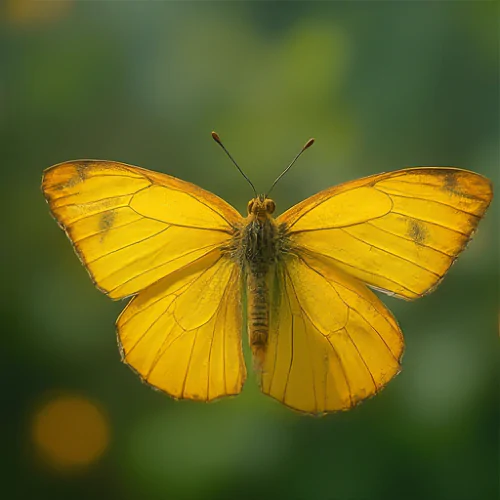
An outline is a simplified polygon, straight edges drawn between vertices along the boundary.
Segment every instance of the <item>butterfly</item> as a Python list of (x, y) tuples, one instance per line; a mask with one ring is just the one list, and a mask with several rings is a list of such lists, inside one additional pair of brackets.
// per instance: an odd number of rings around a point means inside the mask
[[(319, 414), (348, 409), (380, 391), (400, 370), (404, 341), (399, 325), (371, 288), (411, 301), (433, 290), (467, 244), (492, 199), (491, 181), (471, 171), (444, 167), (410, 168), (371, 176), (332, 187), (311, 196), (274, 218), (275, 204), (268, 194), (260, 195), (224, 147), (215, 131), (212, 135), (254, 189), (245, 218), (224, 200), (198, 186), (167, 175), (112, 161), (90, 160), (70, 161), (50, 167), (44, 172), (42, 188), (52, 213), (69, 238), (97, 288), (113, 299), (132, 297), (116, 322), (121, 358), (148, 384), (176, 398), (206, 401), (240, 393), (247, 375), (242, 349), (243, 305), (246, 296), (248, 337), (261, 392), (302, 413)], [(314, 143), (310, 139), (273, 185), (285, 174), (302, 152)]]

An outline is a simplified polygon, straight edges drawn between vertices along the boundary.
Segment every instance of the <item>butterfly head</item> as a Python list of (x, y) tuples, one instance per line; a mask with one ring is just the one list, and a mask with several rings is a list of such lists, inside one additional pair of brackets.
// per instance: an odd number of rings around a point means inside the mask
[(252, 215), (260, 220), (264, 220), (274, 213), (276, 207), (275, 203), (272, 199), (268, 198), (264, 195), (259, 195), (249, 201), (247, 206), (248, 214)]

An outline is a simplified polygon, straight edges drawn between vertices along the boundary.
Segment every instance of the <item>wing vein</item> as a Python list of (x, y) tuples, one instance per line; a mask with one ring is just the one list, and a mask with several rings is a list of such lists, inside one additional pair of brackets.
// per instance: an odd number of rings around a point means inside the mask
[[(290, 301), (290, 299), (287, 294), (287, 297), (291, 314), (291, 328), (290, 335), (291, 345), (290, 362), (289, 366), (286, 380), (283, 395), (283, 402), (286, 402), (286, 395), (288, 388), (289, 379), (291, 372), (293, 363), (294, 353), (294, 316)], [(286, 281), (285, 286), (286, 288)], [(293, 288), (293, 283), (292, 286)]]
[(172, 303), (151, 323), (141, 335), (139, 338), (129, 350), (129, 351), (125, 353), (124, 359), (126, 360), (129, 355), (134, 351), (137, 346), (145, 337), (151, 330), (154, 325), (168, 312), (171, 307), (172, 307), (173, 303)]
[[(107, 234), (114, 230), (121, 229), (132, 224), (136, 223), (140, 221), (140, 219), (135, 219), (133, 220), (125, 223), (118, 226), (113, 225), (112, 227), (105, 229), (103, 229), (83, 237), (82, 238), (73, 240), (74, 245), (80, 244), (84, 241), (85, 241), (99, 235)], [(114, 209), (103, 212), (102, 213), (110, 212), (114, 211), (112, 210)]]
[[(420, 182), (422, 181), (416, 182), (418, 183), (408, 181), (395, 177), (394, 178), (394, 179), (398, 178), (396, 182), (401, 183), (407, 184), (415, 186), (416, 185), (421, 185), (428, 186), (437, 190), (441, 189), (440, 188), (434, 184), (426, 182)], [(456, 193), (459, 195), (467, 198), (476, 200), (477, 201), (483, 202), (487, 201), (482, 198), (472, 195), (474, 194), (466, 193)], [(376, 183), (382, 182), (388, 179), (383, 179), (385, 180), (379, 181)]]
[(191, 348), (190, 356), (189, 357), (185, 375), (183, 382), (181, 394), (181, 397), (185, 397), (184, 396), (187, 380), (189, 373), (191, 365), (194, 349), (199, 331), (199, 326), (195, 331), (195, 333)]
[[(234, 230), (229, 230), (218, 228), (214, 228), (193, 226), (175, 223), (169, 222), (170, 221), (161, 220), (151, 216), (145, 215), (139, 212), (132, 207), (128, 205), (128, 207), (138, 215), (145, 218), (150, 220), (155, 221), (172, 226), (190, 229), (194, 230), (222, 232), (230, 235), (234, 235)], [(230, 229), (233, 229), (232, 225)]]
[[(376, 217), (371, 217), (365, 221), (361, 222), (356, 222), (348, 224), (334, 226), (326, 227), (315, 228), (305, 229), (301, 229), (293, 231), (290, 231), (290, 233), (294, 234), (316, 232), (323, 231), (336, 230), (346, 228), (355, 227), (367, 222), (374, 220), (382, 219), (388, 214), (384, 214)], [(288, 230), (289, 228), (292, 226), (288, 226)], [(388, 212), (391, 213), (393, 212)]]
[[(376, 229), (381, 231), (385, 233), (402, 239), (408, 241), (415, 243), (413, 239), (400, 234), (394, 233), (386, 229), (376, 225), (369, 221), (365, 223)], [(451, 258), (455, 257), (447, 253), (434, 247), (419, 242), (418, 245), (422, 247), (428, 248), (445, 256)], [(412, 219), (412, 217), (406, 216), (407, 219)]]
[[(207, 399), (210, 399), (210, 382), (211, 364), (211, 360), (213, 344), (214, 343), (215, 331), (217, 324), (218, 317), (219, 312), (218, 311), (216, 318), (216, 322), (215, 320), (214, 325), (211, 337), (208, 357), (207, 370), (207, 389), (206, 391), (207, 395)], [(225, 294), (223, 299), (224, 301), (225, 299)], [(224, 326), (226, 324), (225, 320), (224, 322)]]
[[(127, 205), (122, 205), (118, 207), (107, 208), (104, 210), (97, 212), (93, 212), (89, 214), (87, 214), (82, 217), (75, 219), (72, 220), (67, 224), (61, 221), (60, 223), (63, 227), (68, 228), (72, 226), (76, 223), (81, 221), (95, 216), (101, 214), (103, 214), (110, 211), (111, 210), (115, 210), (119, 208), (126, 208), (129, 206)], [(57, 209), (58, 208), (53, 209), (51, 208), (52, 211)]]
[(341, 230), (349, 235), (355, 239), (373, 248), (375, 248), (383, 252), (396, 258), (412, 264), (421, 269), (430, 273), (439, 278), (442, 276), (421, 265), (415, 262), (400, 255), (391, 252), (385, 249), (372, 244), (352, 234), (346, 230), (342, 228)]
[(393, 210), (392, 214), (400, 215), (404, 217), (408, 217), (414, 220), (434, 225), (435, 226), (443, 228), (461, 235), (465, 237), (469, 238), (469, 235), (453, 228), (448, 226), (445, 226), (441, 224), (431, 221), (415, 217), (415, 216), (407, 214), (394, 211)]
[(349, 395), (350, 407), (354, 406), (353, 400), (352, 397), (352, 391), (351, 386), (349, 380), (347, 376), (347, 373), (340, 357), (329, 336), (325, 337), (328, 342), (330, 345), (335, 356), (336, 357), (344, 377), (348, 391)]
[(93, 264), (101, 259), (118, 252), (122, 250), (133, 246), (142, 242), (146, 241), (159, 235), (169, 229), (172, 226), (166, 226), (168, 227), (162, 229), (156, 233), (153, 234), (141, 239), (128, 244), (102, 255), (91, 261), (86, 262), (87, 266)]
[[(122, 177), (124, 178), (137, 180), (140, 179), (136, 176), (130, 175), (124, 175), (123, 173), (115, 174), (109, 174), (99, 173), (98, 175), (94, 175), (89, 178), (111, 177)], [(88, 178), (84, 179), (87, 180), (87, 179)]]
[(192, 198), (196, 201), (200, 202), (201, 204), (205, 206), (221, 218), (229, 225), (231, 229), (234, 229), (233, 226), (222, 214), (206, 203), (201, 199), (194, 196), (191, 193), (184, 191), (183, 192)]
[[(151, 186), (147, 186), (136, 191), (129, 193), (121, 193), (115, 196), (106, 197), (91, 201), (78, 203), (71, 203), (62, 205), (58, 205), (55, 209), (70, 207), (75, 206), (82, 207), (87, 205), (99, 203), (105, 201), (113, 200), (119, 198), (129, 196), (132, 198), (139, 192), (149, 188)], [(58, 198), (58, 199), (53, 201), (56, 202), (61, 199), (68, 197), (81, 195), (78, 191), (77, 193), (72, 193), (66, 196)]]
[(357, 344), (356, 344), (351, 336), (347, 327), (344, 327), (345, 331), (351, 343), (355, 349), (359, 357), (366, 369), (368, 373), (369, 374), (375, 389), (375, 394), (378, 390), (378, 387), (376, 383), (373, 375), (365, 359), (362, 355), (358, 348)]
[[(301, 249), (306, 250), (308, 253), (329, 259), (330, 259), (348, 267), (350, 267), (354, 269), (359, 270), (360, 268), (339, 259), (335, 257), (330, 256), (317, 251), (312, 251), (302, 246)], [(382, 278), (406, 290), (414, 295), (420, 296), (420, 294), (412, 290), (400, 283), (381, 274), (376, 273), (370, 270), (369, 275), (376, 276)]]
[[(399, 364), (399, 361), (391, 350), (383, 336), (380, 333), (366, 318), (360, 311), (354, 308), (350, 308), (356, 312), (365, 323), (375, 332), (376, 332), (379, 337), (384, 344), (387, 349), (396, 362)], [(396, 329), (387, 321), (392, 330), (397, 332), (398, 333)]]
[[(108, 294), (136, 279), (167, 264), (169, 264), (201, 250), (211, 249), (198, 258), (201, 258), (205, 256), (218, 246), (217, 244), (207, 246), (192, 250), (174, 258), (170, 260), (167, 260), (153, 267), (146, 269), (126, 280), (122, 282), (118, 285), (112, 289), (108, 291)], [(157, 249), (153, 251), (138, 258), (127, 264), (129, 266), (141, 260), (146, 256), (150, 256), (161, 249)], [(120, 268), (105, 277), (100, 279), (102, 283), (105, 279), (108, 279), (115, 274), (121, 271), (124, 268)], [(156, 281), (149, 285), (150, 286), (169, 275), (168, 274), (161, 277)], [(187, 264), (187, 265), (191, 264), (197, 261), (198, 259)], [(183, 267), (172, 272), (176, 272), (185, 267)]]
[[(168, 341), (173, 330), (173, 325), (172, 327), (169, 331), (165, 333), (165, 336), (163, 340), (147, 373), (144, 380), (148, 381), (150, 376), (156, 367), (159, 361), (163, 356), (169, 346), (165, 347), (167, 342)], [(179, 336), (183, 334), (181, 332), (181, 334)]]
[(423, 198), (415, 196), (408, 196), (400, 194), (389, 192), (389, 193), (383, 190), (375, 188), (378, 190), (392, 197), (393, 196), (406, 199), (411, 199), (418, 200), (430, 203), (434, 203), (457, 211), (474, 217), (480, 219), (480, 217), (474, 213), (469, 212), (452, 205), (447, 204), (443, 202), (432, 199)]

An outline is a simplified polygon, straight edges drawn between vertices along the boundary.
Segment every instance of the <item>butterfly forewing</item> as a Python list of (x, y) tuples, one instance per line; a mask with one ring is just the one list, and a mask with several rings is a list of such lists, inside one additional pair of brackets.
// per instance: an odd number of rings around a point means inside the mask
[(53, 166), (45, 172), (42, 187), (54, 216), (67, 233), (81, 259), (99, 288), (113, 298), (120, 298), (134, 294), (169, 274), (200, 258), (231, 240), (235, 227), (241, 222), (241, 216), (229, 205), (218, 197), (191, 184), (166, 175), (115, 162), (99, 161), (75, 161)]
[(451, 168), (413, 168), (369, 177), (328, 189), (298, 204), (279, 217), (278, 222), (287, 226), (290, 242), (296, 249), (304, 249), (328, 260), (334, 266), (372, 286), (408, 299), (418, 298), (437, 285), (457, 256), (464, 248), (491, 201), (492, 188), (489, 180), (472, 172)]

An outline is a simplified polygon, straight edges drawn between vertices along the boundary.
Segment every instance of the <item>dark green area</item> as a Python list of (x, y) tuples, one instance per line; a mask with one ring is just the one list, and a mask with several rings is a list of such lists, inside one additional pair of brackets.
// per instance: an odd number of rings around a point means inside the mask
[[(209, 405), (172, 400), (147, 388), (119, 359), (113, 324), (124, 303), (113, 303), (96, 291), (49, 212), (39, 188), (44, 167), (76, 158), (112, 159), (161, 171), (195, 183), (225, 198), (243, 213), (252, 194), (248, 185), (212, 140), (209, 134), (214, 128), (260, 192), (266, 189), (311, 135), (317, 140), (272, 192), (279, 213), (309, 195), (339, 182), (406, 166), (449, 165), (471, 169), (491, 178), (498, 189), (499, 155), (499, 94), (498, 3), (492, 2), (38, 2), (21, 0), (8, 3), (3, 16), (0, 84), (2, 242), (2, 433), (2, 498), (98, 499), (218, 499), (222, 498), (336, 500), (465, 500), (498, 498), (498, 303), (498, 199), (494, 202), (470, 246), (435, 293), (413, 303), (382, 297), (400, 321), (407, 343), (402, 373), (379, 395), (351, 411), (319, 419), (300, 416), (260, 394), (251, 376), (241, 396)], [(61, 389), (99, 402), (109, 417), (112, 433), (111, 446), (99, 462), (84, 471), (64, 475), (43, 465), (34, 455), (30, 427), (36, 402)]]

